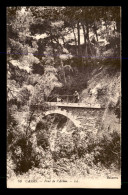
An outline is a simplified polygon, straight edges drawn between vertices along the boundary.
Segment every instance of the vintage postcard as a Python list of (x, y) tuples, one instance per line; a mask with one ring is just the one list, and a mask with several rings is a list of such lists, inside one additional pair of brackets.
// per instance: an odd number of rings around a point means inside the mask
[(7, 7), (6, 14), (7, 12), (7, 188), (117, 188), (121, 188), (121, 8), (116, 6), (37, 6), (18, 6), (14, 7)]

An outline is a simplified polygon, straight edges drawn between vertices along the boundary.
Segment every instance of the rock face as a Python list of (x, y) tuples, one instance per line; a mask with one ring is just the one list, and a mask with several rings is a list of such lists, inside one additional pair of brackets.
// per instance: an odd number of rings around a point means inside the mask
[[(80, 95), (81, 99), (81, 102), (85, 103), (87, 102), (91, 104), (98, 104), (102, 107), (106, 108), (103, 112), (103, 116), (100, 112), (96, 111), (93, 113), (94, 112), (88, 110), (87, 117), (88, 115), (93, 116), (93, 120), (96, 122), (95, 127), (99, 129), (99, 130), (103, 130), (103, 129), (107, 131), (119, 130), (120, 132), (121, 127), (121, 123), (120, 118), (121, 118), (120, 113), (121, 107), (120, 102), (121, 104), (121, 71), (118, 69), (113, 69), (113, 65), (109, 66), (111, 65), (107, 66), (102, 67), (104, 68), (96, 68), (92, 73), (88, 82), (87, 88), (82, 91)], [(90, 126), (92, 124), (91, 119), (89, 122)], [(88, 119), (85, 119), (87, 122), (88, 125)], [(85, 129), (87, 127), (85, 124)], [(96, 115), (97, 112), (97, 117)]]
[(103, 70), (100, 70), (93, 74), (93, 72), (91, 78), (88, 82), (88, 86), (85, 90), (84, 89), (80, 95), (81, 97), (81, 102), (87, 102), (92, 104), (96, 104), (97, 103), (101, 105), (102, 106), (107, 107), (107, 105), (110, 101), (113, 105), (113, 106), (117, 106), (116, 105), (119, 100), (121, 96), (121, 75), (120, 71), (116, 71), (114, 74), (115, 75), (110, 76), (110, 74), (108, 74), (108, 68), (104, 68)]

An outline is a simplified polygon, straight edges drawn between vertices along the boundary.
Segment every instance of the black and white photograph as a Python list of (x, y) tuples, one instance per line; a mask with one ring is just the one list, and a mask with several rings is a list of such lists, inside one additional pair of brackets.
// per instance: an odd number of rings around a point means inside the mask
[(7, 159), (7, 173), (6, 178), (7, 184), (7, 188), (114, 188), (121, 189), (121, 6), (11, 6), (6, 7), (7, 55), (7, 129), (7, 149), (6, 153)]

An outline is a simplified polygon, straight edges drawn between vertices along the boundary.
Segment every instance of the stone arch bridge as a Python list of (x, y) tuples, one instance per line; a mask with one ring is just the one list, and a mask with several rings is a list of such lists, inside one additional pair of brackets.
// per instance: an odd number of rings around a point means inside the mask
[(56, 102), (47, 102), (45, 103), (49, 106), (49, 110), (45, 112), (40, 112), (40, 113), (36, 122), (36, 124), (40, 121), (46, 116), (52, 114), (60, 114), (65, 116), (71, 120), (74, 124), (76, 127), (81, 128), (81, 127), (88, 131), (90, 131), (97, 132), (97, 131), (101, 126), (102, 120), (105, 110), (105, 108), (100, 108), (102, 107), (98, 104), (93, 105), (82, 103), (74, 103)]

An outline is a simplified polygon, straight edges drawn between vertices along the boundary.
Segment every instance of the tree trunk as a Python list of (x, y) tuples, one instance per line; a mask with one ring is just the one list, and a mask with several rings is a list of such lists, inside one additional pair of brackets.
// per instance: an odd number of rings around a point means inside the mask
[(98, 39), (97, 28), (95, 22), (94, 23), (94, 30), (96, 37), (98, 43)]
[(53, 40), (52, 35), (52, 31), (50, 27), (50, 36), (52, 48), (53, 53), (54, 63), (56, 61), (55, 50)]
[(52, 37), (51, 40), (51, 42), (53, 55), (54, 61), (54, 63), (56, 59), (54, 46)]
[(78, 38), (78, 56), (80, 57), (81, 52), (80, 49), (80, 27), (79, 22), (78, 20), (77, 26)]
[(107, 22), (105, 19), (105, 23), (106, 31), (107, 37), (109, 35)]
[(65, 72), (62, 60), (61, 61), (61, 65), (63, 73), (64, 79), (65, 84), (66, 82)]
[(86, 34), (84, 24), (82, 24), (83, 31), (84, 37), (84, 44), (86, 44), (86, 37), (87, 39)]
[(77, 58), (78, 56), (77, 65), (80, 71), (83, 71), (82, 63), (83, 65), (82, 59), (82, 55), (80, 41), (80, 25), (78, 20), (77, 25), (78, 39), (78, 54)]
[(75, 35), (74, 27), (72, 26), (74, 37), (76, 50), (76, 55), (78, 55), (77, 44), (76, 33)]
[(63, 35), (61, 36), (63, 43), (64, 47), (65, 45), (65, 40)]
[(88, 58), (87, 53), (87, 42), (86, 44), (87, 35), (86, 37), (85, 27), (83, 23), (82, 25), (84, 37), (84, 53), (86, 65), (87, 65), (87, 56)]
[[(90, 60), (93, 55), (92, 50), (90, 45), (89, 34), (89, 28), (88, 23), (86, 23), (87, 27), (87, 39), (89, 48), (91, 55)], [(94, 60), (92, 60), (92, 61), (94, 65)]]

